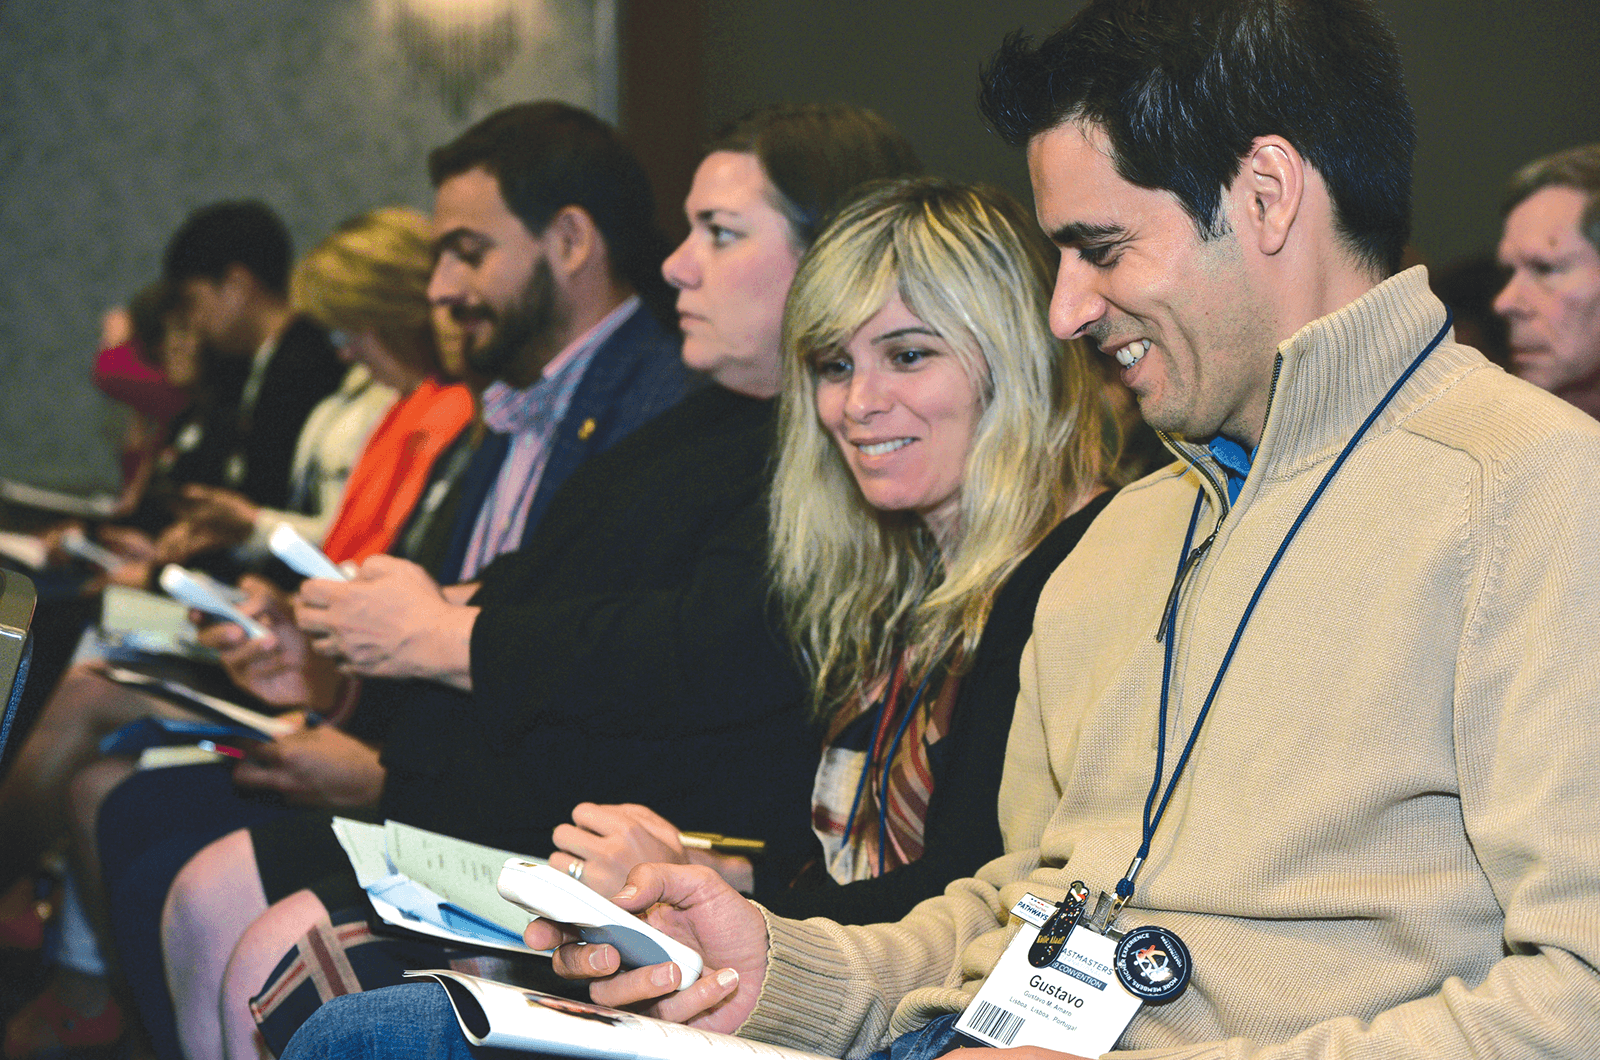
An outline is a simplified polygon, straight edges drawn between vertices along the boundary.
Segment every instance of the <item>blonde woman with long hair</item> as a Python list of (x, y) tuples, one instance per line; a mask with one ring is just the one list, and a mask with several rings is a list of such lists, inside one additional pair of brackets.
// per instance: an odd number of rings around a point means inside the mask
[(802, 260), (787, 302), (777, 469), (771, 503), (771, 575), (825, 735), (811, 815), (822, 853), (793, 888), (740, 864), (683, 849), (675, 826), (642, 806), (579, 807), (574, 824), (556, 830), (557, 846), (584, 861), (597, 889), (614, 888), (638, 861), (707, 861), (779, 914), (862, 923), (893, 919), (1002, 851), (996, 807), (1002, 758), (1017, 690), (1019, 661), (1039, 590), (1106, 500), (1116, 446), (1099, 375), (1081, 345), (1059, 343), (1046, 330), (1050, 254), (1030, 217), (1004, 191), (932, 178), (908, 178), (875, 186), (843, 210)]
[(1039, 589), (1108, 497), (1105, 482), (1115, 459), (1099, 377), (1083, 347), (1058, 343), (1046, 330), (1049, 254), (1031, 218), (1004, 191), (929, 178), (889, 183), (862, 197), (839, 217), (798, 273), (785, 317), (786, 375), (773, 503), (773, 572), (790, 630), (810, 674), (813, 707), (827, 729), (812, 811), (829, 879), (858, 885), (826, 897), (827, 910), (797, 900), (794, 911), (862, 922), (893, 917), (1001, 852), (995, 796), (1016, 691), (1018, 664)]

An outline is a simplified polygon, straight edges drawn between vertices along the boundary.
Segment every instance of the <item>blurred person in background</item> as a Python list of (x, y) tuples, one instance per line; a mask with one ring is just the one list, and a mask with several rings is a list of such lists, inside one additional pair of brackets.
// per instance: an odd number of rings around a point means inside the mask
[(1600, 416), (1600, 143), (1576, 147), (1533, 161), (1512, 177), (1506, 199), (1503, 234), (1497, 252), (1498, 262), (1511, 273), (1493, 306), (1509, 325), (1512, 371), (1594, 416)]

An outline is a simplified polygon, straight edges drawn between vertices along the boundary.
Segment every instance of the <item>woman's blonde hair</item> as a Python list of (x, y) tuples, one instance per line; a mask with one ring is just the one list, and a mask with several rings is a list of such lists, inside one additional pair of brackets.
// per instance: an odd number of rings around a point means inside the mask
[(297, 264), (290, 281), (291, 307), (332, 329), (354, 332), (369, 330), (401, 361), (432, 376), (440, 367), (427, 293), (433, 262), (430, 225), (425, 217), (410, 208), (390, 207), (371, 210), (344, 222)]
[[(1024, 210), (999, 188), (912, 177), (873, 186), (839, 214), (802, 261), (787, 303), (783, 335), (785, 383), (780, 405), (779, 457), (772, 499), (772, 568), (791, 634), (812, 676), (814, 711), (825, 717), (891, 668), (894, 653), (904, 647), (913, 680), (944, 659), (970, 660), (999, 588), (1021, 559), (1076, 507), (1116, 460), (1100, 379), (1081, 343), (1059, 343), (1046, 329), (1051, 251)], [(867, 503), (832, 439), (817, 420), (815, 363), (843, 346), (896, 292), (910, 311), (951, 344), (979, 395), (981, 408), (961, 482), (959, 540), (947, 556), (914, 513), (876, 510)]]

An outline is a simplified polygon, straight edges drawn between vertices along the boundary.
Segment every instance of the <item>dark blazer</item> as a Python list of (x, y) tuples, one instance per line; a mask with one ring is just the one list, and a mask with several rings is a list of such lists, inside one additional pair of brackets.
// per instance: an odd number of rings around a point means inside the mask
[(526, 548), (500, 557), (482, 573), (472, 645), (472, 695), (432, 685), (390, 686), (397, 709), (382, 754), (389, 772), (380, 806), (384, 816), (529, 854), (550, 851), (550, 832), (580, 800), (644, 803), (686, 827), (775, 839), (768, 860), (792, 874), (805, 848), (817, 736), (803, 720), (803, 684), (771, 609), (766, 570), (768, 464), (773, 442), (773, 405), (711, 386), (687, 399), (580, 468), (557, 494)]
[(291, 467), (299, 435), (314, 406), (337, 389), (349, 367), (340, 362), (326, 332), (310, 320), (296, 316), (284, 331), (267, 366), (254, 408), (240, 414), (236, 451), (244, 462), (244, 477), (238, 489), (263, 507), (288, 508)]
[[(531, 539), (542, 516), (559, 487), (587, 458), (604, 451), (705, 383), (702, 377), (686, 368), (681, 361), (681, 338), (663, 328), (642, 303), (596, 351), (553, 438), (540, 484), (530, 506), (523, 543)], [(457, 581), (478, 514), (509, 449), (509, 437), (492, 433), (484, 439), (444, 505), (457, 513), (442, 558), (435, 567), (436, 576), (445, 584)]]
[[(170, 501), (173, 487), (189, 483), (235, 488), (263, 507), (288, 508), (291, 467), (300, 432), (315, 405), (337, 389), (346, 372), (322, 328), (306, 318), (295, 317), (284, 330), (267, 365), (254, 409), (247, 415), (241, 415), (238, 399), (249, 369), (249, 360), (214, 358), (206, 369), (211, 398), (184, 411), (168, 431), (172, 449), (160, 471), (161, 479), (145, 491), (138, 510), (125, 522), (155, 536), (171, 522)], [(235, 462), (243, 468), (243, 478), (231, 482), (226, 471)]]

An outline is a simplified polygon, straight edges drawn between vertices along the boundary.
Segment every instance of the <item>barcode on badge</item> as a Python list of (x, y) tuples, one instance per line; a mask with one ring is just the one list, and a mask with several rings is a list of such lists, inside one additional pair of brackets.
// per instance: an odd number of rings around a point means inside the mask
[(1009, 1045), (1023, 1026), (1024, 1018), (979, 999), (974, 1016), (970, 1024), (971, 1029), (1003, 1045)]

